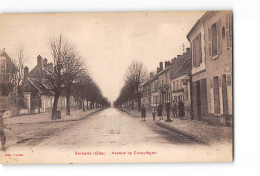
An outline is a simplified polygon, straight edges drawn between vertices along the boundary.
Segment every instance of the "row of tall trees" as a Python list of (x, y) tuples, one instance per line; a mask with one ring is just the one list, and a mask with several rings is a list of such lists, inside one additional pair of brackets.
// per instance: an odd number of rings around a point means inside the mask
[(142, 110), (141, 109), (141, 99), (142, 93), (140, 89), (143, 84), (147, 81), (148, 77), (147, 71), (142, 62), (136, 61), (132, 61), (132, 62), (129, 66), (126, 72), (125, 79), (125, 83), (120, 92), (120, 94), (116, 101), (114, 105), (117, 107), (122, 107), (123, 104), (127, 106), (131, 106), (133, 110), (134, 106), (134, 102), (136, 101), (138, 104), (138, 111)]
[(91, 102), (89, 106), (87, 102), (87, 108), (93, 109), (94, 106), (99, 107), (108, 105), (108, 101), (103, 96), (99, 88), (96, 84), (91, 78), (87, 71), (87, 68), (82, 59), (72, 45), (60, 35), (59, 38), (55, 38), (50, 41), (50, 48), (53, 59), (53, 69), (48, 76), (48, 80), (49, 79), (53, 86), (54, 95), (54, 99), (52, 113), (52, 118), (56, 118), (57, 110), (58, 100), (62, 93), (66, 94), (67, 110), (67, 115), (70, 115), (70, 100), (71, 94), (78, 98), (81, 99), (83, 110), (85, 109), (84, 101)]
[(81, 102), (80, 109), (81, 107), (83, 111), (95, 108), (106, 107), (110, 106), (110, 104), (108, 100), (103, 96), (101, 91), (100, 89), (87, 72), (82, 72), (77, 78), (74, 84), (73, 85), (73, 96), (81, 100)]
[[(109, 106), (109, 102), (102, 94), (100, 89), (97, 85), (93, 80), (88, 72), (86, 64), (85, 59), (80, 56), (75, 47), (61, 35), (56, 38), (52, 38), (49, 43), (49, 47), (51, 54), (53, 62), (53, 69), (49, 68), (46, 70), (46, 75), (45, 79), (49, 80), (52, 85), (52, 90), (54, 93), (54, 99), (52, 111), (52, 119), (55, 119), (57, 116), (57, 111), (58, 101), (60, 96), (66, 96), (66, 114), (70, 115), (71, 104), (70, 99), (72, 95), (81, 101), (83, 111), (85, 111), (85, 107), (84, 102), (87, 102), (86, 108), (91, 109), (96, 107), (100, 107)], [(13, 54), (13, 58), (10, 60), (12, 67), (8, 66), (12, 69), (8, 77), (8, 81), (3, 85), (1, 83), (1, 89), (7, 97), (11, 93), (16, 96), (23, 96), (24, 72), (24, 64), (27, 59), (24, 49), (24, 46), (20, 44), (16, 49)]]

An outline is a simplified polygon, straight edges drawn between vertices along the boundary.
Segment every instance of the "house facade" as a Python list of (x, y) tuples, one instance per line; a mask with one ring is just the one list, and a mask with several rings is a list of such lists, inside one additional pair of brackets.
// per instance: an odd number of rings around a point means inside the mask
[(160, 104), (160, 99), (159, 86), (158, 75), (155, 75), (150, 82), (151, 86), (151, 102), (150, 106), (155, 107)]
[(192, 56), (191, 83), (191, 97), (192, 101), (191, 103), (192, 115), (192, 119), (200, 120), (207, 119), (208, 111), (208, 107), (207, 86), (206, 65), (205, 42), (205, 38), (204, 40), (205, 33), (203, 21), (205, 17), (205, 15), (200, 19), (199, 19), (190, 31), (187, 36), (187, 38), (191, 44)]
[(8, 96), (10, 89), (8, 86), (9, 80), (11, 76), (17, 72), (17, 69), (14, 63), (11, 58), (10, 58), (5, 50), (5, 49), (1, 50), (0, 51), (0, 94), (3, 96)]
[[(40, 55), (38, 56), (37, 57), (37, 65), (33, 68), (31, 72), (30, 73), (28, 67), (24, 67), (24, 89), (25, 105), (24, 109), (25, 109), (23, 113), (25, 114), (30, 113), (38, 113), (42, 112), (51, 111), (53, 104), (54, 100), (54, 96), (53, 87), (49, 80), (47, 79), (47, 75), (48, 71), (52, 71), (53, 69), (53, 64), (48, 62), (47, 58), (43, 59)], [(61, 95), (59, 98), (57, 107), (59, 111), (60, 111), (66, 107), (66, 97)], [(72, 95), (70, 99), (71, 103), (71, 107), (77, 107), (80, 103), (72, 97)]]
[(221, 121), (225, 122), (230, 121), (233, 113), (232, 110), (232, 47), (232, 15), (230, 11), (222, 11), (220, 12), (216, 11), (214, 12), (207, 12), (205, 15), (203, 25), (204, 23), (205, 35), (206, 62), (207, 74), (206, 73), (207, 82), (208, 112), (211, 117), (217, 117)]
[(190, 115), (191, 111), (191, 86), (190, 82), (191, 78), (191, 53), (190, 48), (187, 48), (185, 53), (172, 61), (171, 72), (171, 83), (172, 97), (172, 101), (178, 103), (179, 99), (184, 103), (185, 109), (185, 114)]
[(232, 14), (228, 11), (211, 11), (205, 13), (196, 23), (188, 34), (187, 37), (191, 44), (192, 52), (192, 68), (191, 72), (192, 78), (192, 90), (191, 88), (193, 118), (200, 120), (203, 119), (212, 121), (225, 122), (230, 121), (233, 113), (232, 110), (232, 42)]

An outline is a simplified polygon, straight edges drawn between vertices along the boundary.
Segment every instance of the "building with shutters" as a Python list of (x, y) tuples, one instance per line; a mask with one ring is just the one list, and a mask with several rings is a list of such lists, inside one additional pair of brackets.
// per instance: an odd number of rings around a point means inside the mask
[(175, 57), (172, 62), (171, 71), (171, 83), (172, 97), (172, 101), (178, 103), (179, 99), (181, 99), (184, 104), (185, 112), (186, 115), (190, 116), (191, 111), (191, 95), (190, 97), (191, 88), (190, 84), (191, 70), (192, 65), (191, 62), (191, 53), (190, 48), (187, 48), (185, 53), (182, 54), (184, 55), (178, 55), (176, 59)]
[(232, 15), (230, 11), (222, 11), (216, 12), (206, 12), (206, 17), (204, 21), (205, 35), (205, 45), (206, 61), (207, 75), (206, 73), (207, 82), (208, 112), (211, 117), (215, 117), (217, 121), (218, 120), (225, 123), (229, 123), (232, 119), (232, 89)]
[(191, 100), (192, 98), (191, 106), (192, 112), (191, 117), (192, 119), (201, 120), (206, 119), (208, 114), (208, 110), (207, 89), (206, 64), (205, 49), (205, 37), (204, 39), (205, 34), (204, 25), (203, 23), (206, 17), (207, 12), (206, 14), (201, 17), (192, 28), (188, 34), (187, 37), (191, 45), (192, 55), (192, 60), (191, 77), (192, 81), (191, 86)]
[(192, 78), (192, 86), (191, 90), (192, 104), (192, 115), (194, 119), (216, 121), (225, 123), (230, 122), (233, 113), (232, 110), (232, 15), (230, 11), (209, 11), (204, 14), (196, 23), (187, 35), (187, 37), (191, 44), (192, 52), (192, 68), (191, 72)]

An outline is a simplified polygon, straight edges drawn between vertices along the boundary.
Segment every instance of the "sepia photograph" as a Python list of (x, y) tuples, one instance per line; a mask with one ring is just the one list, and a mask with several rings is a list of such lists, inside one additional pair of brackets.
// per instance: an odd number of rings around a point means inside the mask
[(232, 162), (234, 157), (233, 74), (233, 11), (219, 11), (160, 11), (114, 12), (45, 13), (13, 13), (0, 15), (0, 164), (65, 164), (88, 163), (161, 163), (184, 162)]

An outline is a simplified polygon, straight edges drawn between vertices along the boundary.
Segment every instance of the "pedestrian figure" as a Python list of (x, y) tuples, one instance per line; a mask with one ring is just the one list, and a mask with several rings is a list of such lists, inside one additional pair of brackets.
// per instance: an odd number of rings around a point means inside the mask
[(171, 110), (170, 106), (170, 102), (168, 102), (164, 105), (166, 105), (166, 110), (167, 118), (166, 122), (171, 122), (172, 120), (170, 118), (170, 108)]
[(162, 105), (160, 103), (157, 108), (157, 116), (161, 118), (158, 120), (163, 120), (162, 111)]
[(143, 103), (141, 110), (141, 114), (142, 120), (144, 120), (145, 122), (146, 114), (146, 110), (144, 105)]
[(172, 107), (173, 113), (173, 117), (177, 117), (177, 105), (175, 101), (173, 101)]
[(179, 100), (178, 107), (179, 113), (179, 117), (184, 117), (185, 116), (184, 105), (184, 104), (180, 98)]
[(152, 112), (153, 120), (155, 120), (156, 113), (156, 109), (154, 108), (153, 107)]

